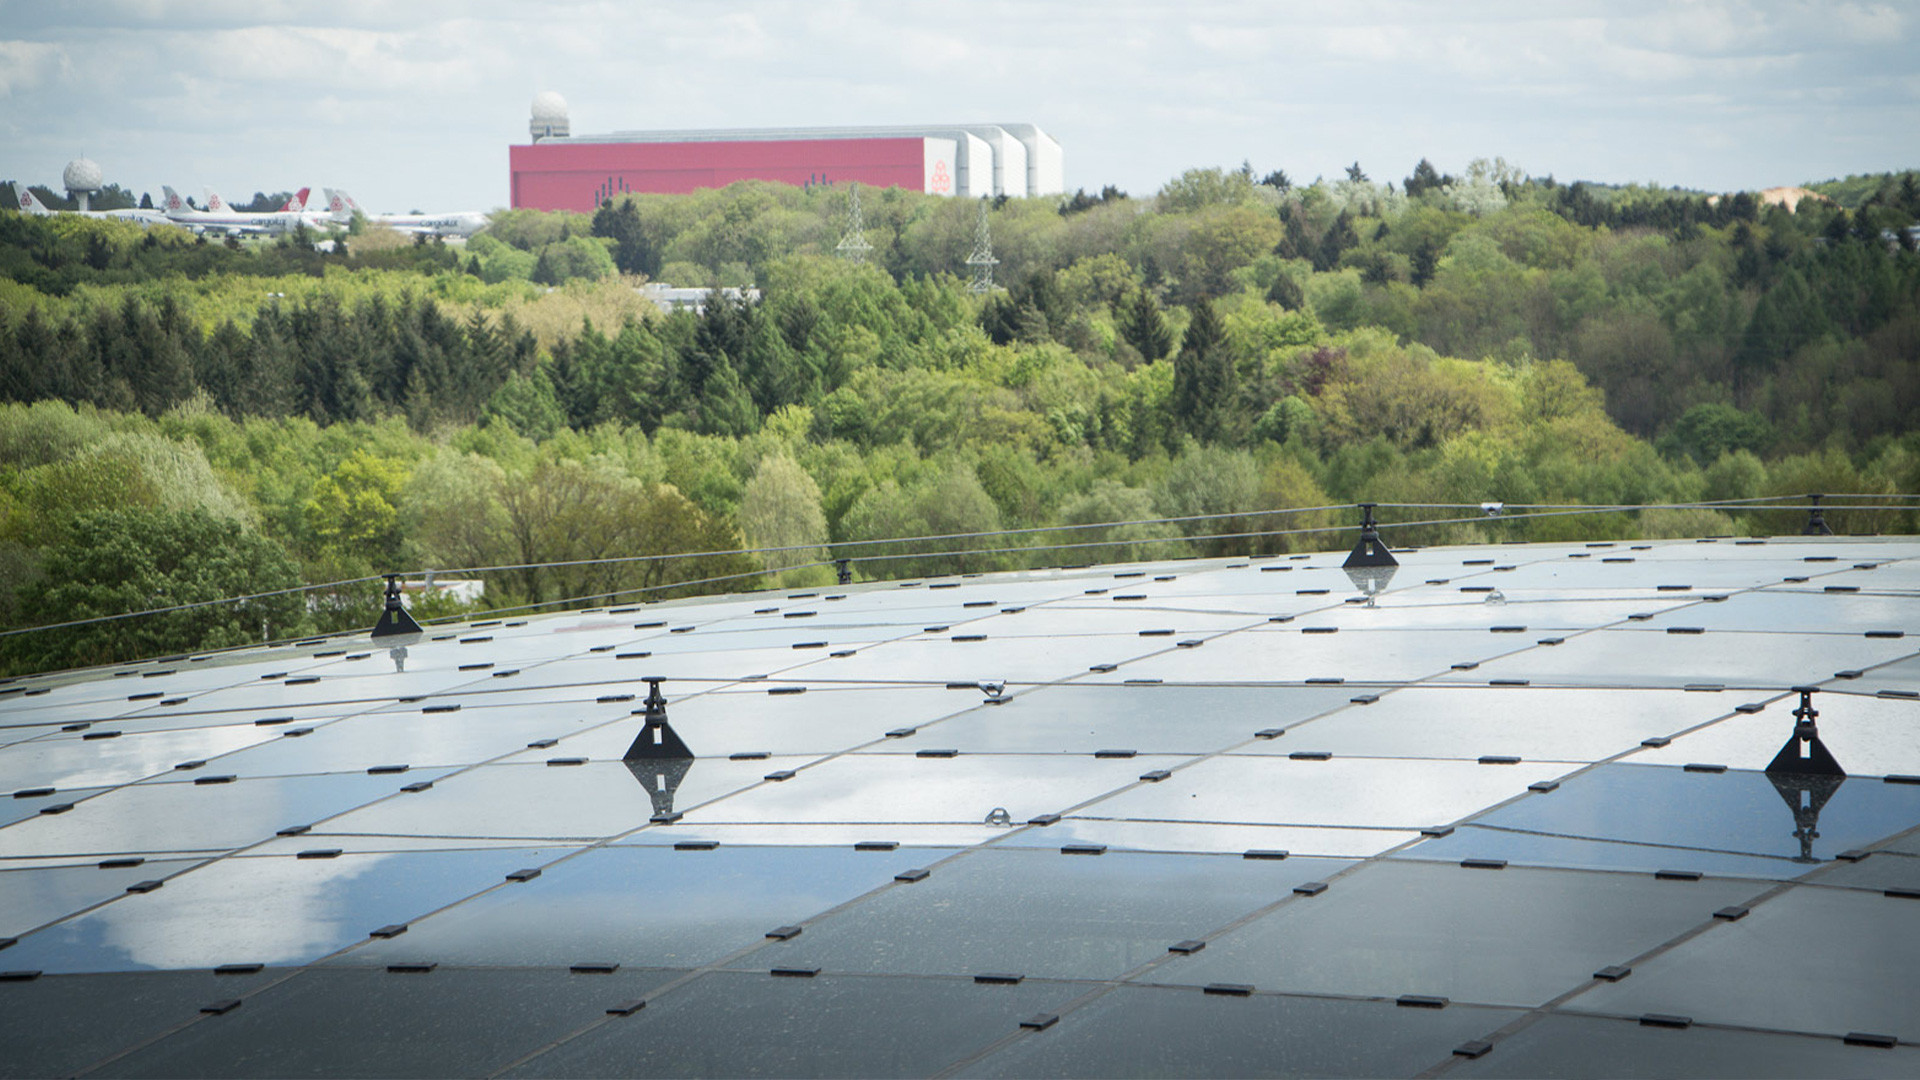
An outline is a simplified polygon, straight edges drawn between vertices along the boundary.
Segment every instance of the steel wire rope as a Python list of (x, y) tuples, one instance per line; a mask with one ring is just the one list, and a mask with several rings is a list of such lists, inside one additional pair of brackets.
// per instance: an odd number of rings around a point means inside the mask
[[(1109, 528), (1358, 509), (1360, 502), (1313, 507), (1283, 508), (1093, 523), (758, 548), (692, 552), (417, 571), (399, 576), (481, 573), (786, 552), (1006, 536), (1084, 529)], [(780, 569), (795, 569), (831, 565), (840, 561), (861, 562), (1113, 546), (1311, 534), (1346, 531), (1352, 524), (1291, 529), (1263, 530), (1170, 537), (1114, 539), (1008, 547), (847, 556)], [(1547, 508), (1515, 513), (1377, 523), (1394, 529), (1590, 514), (1623, 513), (1657, 509), (1704, 509), (1786, 511), (1815, 509), (1807, 506), (1758, 505), (1759, 500), (1729, 500), (1722, 502), (1639, 504), (1509, 504), (1514, 506)], [(304, 592), (313, 592), (383, 580), (387, 575), (371, 576), (61, 622), (0, 630), (0, 637), (85, 625)], [(757, 576), (767, 571), (753, 571), (621, 590), (601, 590), (570, 599), (485, 610), (489, 613), (519, 611), (589, 599), (697, 585)], [(1375, 503), (1376, 508), (1479, 508), (1478, 503)], [(1819, 511), (1900, 509), (1884, 505), (1822, 504)], [(1915, 498), (1919, 496), (1901, 494), (1842, 497)], [(1789, 499), (1804, 496), (1763, 497)]]
[(382, 576), (376, 575), (315, 585), (307, 585), (216, 599), (190, 602), (164, 607), (92, 617), (83, 619), (0, 630), (0, 637), (40, 630), (47, 630), (85, 625), (223, 604), (234, 604), (276, 596), (338, 588), (343, 586), (382, 580)]

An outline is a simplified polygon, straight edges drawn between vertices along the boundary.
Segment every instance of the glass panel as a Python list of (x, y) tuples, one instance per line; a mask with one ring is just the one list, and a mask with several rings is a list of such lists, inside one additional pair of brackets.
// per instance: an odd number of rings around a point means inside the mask
[(1293, 682), (1321, 678), (1342, 678), (1350, 682), (1414, 680), (1447, 671), (1454, 662), (1488, 660), (1514, 650), (1519, 644), (1509, 636), (1470, 631), (1343, 631), (1332, 636), (1277, 629), (1252, 631), (1208, 642), (1198, 649), (1180, 649), (1129, 664), (1115, 672), (1090, 676), (1088, 682), (1118, 682), (1129, 678), (1156, 677), (1171, 682)]
[(0, 981), (0, 1078), (71, 1076), (108, 1057), (198, 1017), (200, 1006), (246, 993), (282, 973), (223, 975), (201, 972), (157, 972), (67, 976), (49, 975), (30, 981)]
[[(1150, 602), (1116, 601), (1110, 595), (1026, 610), (979, 621), (953, 632), (984, 633), (993, 637), (1092, 636), (1122, 637), (1153, 629), (1172, 628), (1179, 637), (1202, 636), (1264, 624), (1266, 618), (1242, 613), (1200, 612), (1176, 609)], [(1115, 596), (1138, 596), (1133, 586), (1115, 587)], [(1095, 606), (1094, 600), (1105, 601), (1104, 606)]]
[(564, 709), (523, 706), (491, 707), (470, 705), (451, 713), (422, 713), (420, 704), (348, 718), (317, 728), (309, 737), (277, 740), (220, 759), (207, 768), (244, 776), (257, 776), (364, 770), (370, 767), (399, 764), (421, 767), (466, 765), (525, 750), (530, 740), (563, 736), (587, 726), (624, 719), (633, 705), (584, 705)]
[(801, 824), (776, 822), (745, 824), (703, 824), (681, 821), (668, 828), (643, 829), (613, 843), (620, 846), (672, 846), (686, 841), (711, 840), (724, 845), (785, 846), (797, 847), (844, 846), (880, 842), (899, 844), (899, 850), (968, 847), (997, 840), (1009, 841), (1008, 827), (983, 823), (963, 825), (916, 823), (829, 823)]
[[(1850, 775), (1920, 774), (1920, 740), (1912, 736), (1920, 724), (1920, 702), (1872, 698), (1850, 693), (1826, 693), (1814, 696), (1820, 739)], [(1635, 763), (1682, 765), (1695, 762), (1724, 764), (1736, 769), (1763, 770), (1793, 734), (1798, 695), (1789, 695), (1769, 701), (1764, 693), (1750, 693), (1729, 700), (1723, 695), (1713, 695), (1714, 704), (1727, 713), (1736, 703), (1767, 703), (1758, 713), (1731, 715), (1713, 725), (1674, 739), (1668, 747), (1637, 751), (1630, 760)], [(1849, 687), (1849, 683), (1828, 683), (1829, 688)]]
[(1449, 1059), (1453, 1047), (1493, 1031), (1520, 1014), (1507, 1010), (1453, 1006), (1444, 1009), (1400, 1008), (1391, 1003), (1340, 1001), (1260, 995), (1241, 997), (1200, 994), (1192, 990), (1124, 986), (1064, 1015), (1056, 1026), (1020, 1040), (958, 1074), (971, 1077), (1338, 1077), (1412, 1076)]
[(1467, 823), (1447, 837), (1425, 841), (1403, 853), (1404, 857), (1451, 863), (1465, 858), (1502, 859), (1517, 865), (1655, 873), (1664, 870), (1696, 871), (1704, 874), (1788, 880), (1810, 871), (1811, 865), (1783, 856), (1745, 855), (1663, 843), (1639, 842), (1613, 842), (1485, 827)]
[(95, 1075), (147, 1077), (258, 1076), (485, 1076), (580, 1027), (605, 1019), (607, 1006), (648, 993), (680, 973), (624, 968), (609, 974), (576, 974), (565, 971), (467, 971), (444, 968), (423, 974), (320, 969), (306, 971), (245, 1001), (244, 1006), (224, 1015), (211, 1016), (115, 1062)]
[(1920, 934), (1915, 933), (1915, 901), (1872, 892), (1797, 886), (1782, 895), (1752, 906), (1750, 914), (1736, 922), (1723, 922), (1671, 950), (1635, 966), (1633, 976), (1618, 983), (1598, 985), (1568, 1002), (1568, 1008), (1637, 1015), (1656, 1013), (1683, 1015), (1701, 1021), (1841, 1035), (1854, 1031), (1903, 1035), (1920, 1029), (1920, 995), (1913, 994), (1914, 972), (1920, 965)]
[(1205, 951), (1170, 963), (1153, 974), (1155, 982), (1249, 984), (1265, 990), (1389, 996), (1420, 994), (1488, 1004), (1537, 1005), (1584, 983), (1598, 968), (1626, 961), (1706, 921), (1717, 907), (1750, 900), (1765, 884), (1723, 879), (1678, 883), (1618, 874), (1512, 868), (1498, 871), (1408, 862), (1381, 862), (1337, 880), (1320, 896), (1297, 898), (1279, 910), (1211, 942)]
[(1177, 765), (1179, 758), (1102, 759), (1045, 755), (960, 755), (954, 758), (922, 758), (886, 753), (848, 755), (809, 767), (785, 783), (767, 783), (687, 814), (689, 824), (775, 822), (982, 823), (995, 808), (1004, 809), (1013, 821), (1025, 821), (1040, 814), (1063, 811), (1098, 794), (1135, 783), (1140, 771)]
[[(1630, 614), (1659, 609), (1665, 602), (1651, 606), (1646, 599), (1623, 600), (1606, 597), (1572, 596), (1560, 590), (1512, 590), (1504, 574), (1495, 579), (1465, 578), (1432, 588), (1433, 595), (1403, 598), (1392, 593), (1372, 607), (1351, 604), (1299, 621), (1356, 630), (1389, 629), (1465, 629), (1488, 633), (1493, 626), (1525, 626), (1534, 637), (1519, 635), (1505, 639), (1508, 646), (1530, 644), (1543, 634), (1573, 632), (1625, 620)], [(1486, 584), (1500, 589), (1498, 598), (1489, 603), (1490, 594), (1458, 592), (1460, 583)]]
[(24, 820), (0, 833), (9, 856), (129, 854), (228, 850), (270, 838), (279, 828), (310, 823), (395, 794), (403, 784), (436, 778), (440, 773), (428, 770), (395, 776), (354, 774), (238, 780), (230, 783), (201, 785), (186, 781), (150, 782), (119, 788), (78, 803), (72, 811)]
[(234, 750), (279, 737), (272, 730), (248, 725), (127, 734), (117, 738), (86, 740), (78, 733), (64, 734), (10, 747), (0, 754), (0, 791), (31, 787), (111, 786), (170, 772), (183, 761), (212, 759)]
[(1762, 773), (1736, 770), (1723, 773), (1690, 772), (1665, 766), (1606, 765), (1569, 779), (1556, 791), (1524, 799), (1478, 818), (1476, 824), (1548, 835), (1613, 840), (1660, 846), (1667, 866), (1692, 869), (1687, 849), (1821, 861), (1849, 848), (1862, 847), (1920, 823), (1920, 785), (1886, 784), (1870, 778), (1841, 779), (1837, 784), (1773, 779)]
[(1910, 705), (1912, 696), (1920, 693), (1920, 657), (1908, 657), (1867, 670), (1864, 677), (1848, 684), (1854, 692), (1862, 694), (1874, 694), (1886, 691), (1908, 696)]
[(763, 944), (767, 930), (800, 922), (890, 883), (894, 873), (948, 856), (948, 851), (917, 851), (908, 855), (856, 851), (849, 847), (772, 848), (720, 847), (710, 852), (627, 846), (598, 849), (545, 868), (538, 878), (504, 887), (418, 922), (402, 937), (371, 943), (342, 957), (338, 963), (360, 965), (422, 959), (466, 965), (564, 966), (585, 961), (612, 961), (637, 965), (691, 967), (718, 961), (736, 951)]
[(408, 922), (442, 906), (503, 882), (506, 872), (556, 857), (561, 852), (479, 851), (339, 856), (335, 858), (239, 857), (221, 860), (174, 878), (155, 891), (129, 895), (86, 914), (30, 935), (5, 952), (8, 967), (63, 972), (206, 968), (228, 963), (299, 964), (366, 940), (373, 929)]
[[(134, 867), (67, 866), (10, 869), (0, 872), (0, 937), (18, 937), (43, 924), (86, 907), (122, 895), (128, 885), (145, 880), (167, 877), (195, 865), (192, 861), (161, 861), (149, 861)], [(0, 956), (0, 965), (12, 969), (11, 956)]]
[[(669, 723), (701, 759), (738, 753), (803, 754), (818, 755), (847, 749), (881, 738), (890, 730), (927, 725), (975, 705), (982, 697), (976, 690), (950, 691), (941, 688), (847, 687), (811, 685), (802, 693), (770, 694), (765, 686), (698, 695), (669, 705)], [(618, 760), (634, 739), (638, 718), (631, 725), (613, 724), (565, 738), (557, 749), (526, 751), (515, 760), (539, 760), (559, 754)], [(647, 689), (642, 683), (634, 701), (613, 708), (637, 708)], [(781, 688), (805, 684), (782, 681)]]
[[(1512, 755), (1527, 760), (1595, 761), (1635, 748), (1643, 739), (1671, 734), (1727, 713), (1736, 702), (1723, 696), (1673, 691), (1421, 686), (1382, 693), (1374, 704), (1342, 710), (1289, 733), (1285, 738), (1255, 744), (1239, 752), (1285, 754), (1306, 744), (1341, 755), (1479, 759), (1483, 755)], [(1340, 697), (1343, 703), (1357, 692), (1350, 690)]]
[[(46, 794), (19, 795), (9, 798), (0, 798), (0, 828), (18, 822), (33, 821), (45, 808), (84, 803), (88, 798), (108, 789), (102, 788), (77, 788), (73, 789), (59, 789)], [(41, 853), (18, 848), (16, 837), (27, 832), (8, 831), (0, 834), (0, 850), (11, 856)], [(30, 792), (37, 789), (18, 789)]]
[(807, 928), (801, 936), (769, 946), (751, 957), (752, 963), (858, 972), (968, 975), (1000, 971), (1047, 978), (1115, 978), (1146, 962), (1163, 958), (1173, 943), (1203, 936), (1289, 893), (1294, 885), (1333, 873), (1348, 864), (1319, 859), (1249, 860), (1238, 856), (1119, 853), (1091, 856), (1030, 849), (981, 850), (937, 867), (931, 876), (908, 887), (892, 888)]
[(806, 759), (785, 758), (745, 761), (705, 758), (654, 765), (603, 760), (565, 767), (542, 764), (484, 766), (459, 773), (427, 790), (364, 808), (327, 823), (326, 829), (336, 832), (414, 836), (518, 838), (528, 840), (596, 840), (645, 826), (655, 814), (689, 811), (718, 796), (757, 784), (771, 771), (798, 768)]
[(1880, 890), (1892, 888), (1920, 890), (1920, 856), (1881, 850), (1858, 862), (1840, 861), (1809, 879), (1825, 885), (1842, 885)]
[[(538, 673), (541, 682), (550, 685), (570, 685), (586, 683), (628, 681), (647, 676), (660, 676), (672, 680), (730, 681), (750, 675), (771, 675), (809, 662), (815, 654), (783, 647), (700, 652), (620, 659), (618, 651), (566, 659), (542, 666)], [(650, 651), (644, 642), (622, 651)]]
[(1913, 652), (1913, 646), (1900, 640), (1765, 633), (1710, 632), (1699, 635), (1674, 635), (1656, 630), (1616, 628), (1584, 634), (1554, 648), (1534, 648), (1523, 653), (1482, 664), (1471, 681), (1513, 677), (1574, 686), (1679, 686), (1709, 682), (1741, 687), (1784, 687), (1827, 680), (1835, 671), (1868, 667)]
[(1447, 1076), (1498, 1078), (1529, 1078), (1578, 1075), (1629, 1078), (1693, 1077), (1744, 1080), (1748, 1078), (1861, 1077), (1909, 1078), (1920, 1073), (1920, 1050), (1902, 1046), (1891, 1050), (1846, 1046), (1837, 1039), (1697, 1027), (1685, 1030), (1640, 1025), (1636, 1020), (1550, 1015), (1501, 1040), (1491, 1052), (1477, 1059), (1457, 1059)]
[[(1343, 758), (1322, 761), (1236, 755), (1209, 760), (1178, 771), (1163, 782), (1135, 786), (1078, 812), (1084, 816), (1264, 824), (1356, 826), (1413, 829), (1452, 822), (1526, 791), (1528, 784), (1564, 773), (1566, 765), (1526, 763), (1502, 766), (1481, 765), (1476, 762)], [(1303, 751), (1316, 749), (1305, 734), (1296, 748)]]
[(829, 658), (811, 664), (794, 676), (815, 679), (848, 679), (932, 682), (994, 680), (1023, 683), (1049, 682), (1085, 674), (1092, 665), (1122, 662), (1172, 647), (1173, 638), (1114, 635), (1065, 638), (993, 638), (980, 642), (955, 642), (943, 637), (933, 640), (921, 639), (883, 644), (846, 658)]
[[(1094, 753), (1101, 750), (1130, 749), (1145, 753), (1202, 754), (1247, 742), (1258, 729), (1289, 726), (1347, 703), (1354, 692), (1323, 687), (1263, 687), (1111, 686), (1071, 685), (1017, 693), (1004, 705), (978, 707), (900, 741), (901, 748), (950, 747), (966, 752)], [(978, 699), (969, 700), (956, 691), (956, 704), (973, 705)]]
[(1117, 850), (1240, 854), (1250, 850), (1290, 852), (1295, 855), (1355, 858), (1372, 856), (1419, 838), (1419, 833), (1410, 830), (1235, 824), (1206, 821), (1193, 822), (1117, 820), (1073, 815), (1045, 828), (1023, 829), (1005, 837), (998, 846), (1056, 848), (1067, 842), (1100, 843)]
[[(1867, 594), (1834, 594), (1769, 589), (1732, 595), (1722, 602), (1693, 604), (1657, 615), (1647, 626), (1660, 629), (1670, 625), (1704, 627), (1709, 630), (1780, 631), (1804, 634), (1819, 633), (1857, 637), (1866, 629), (1904, 630), (1910, 633), (1920, 632), (1920, 613), (1916, 613), (1910, 598)], [(1788, 570), (1789, 574), (1805, 572)]]
[(822, 975), (812, 978), (776, 978), (763, 974), (716, 972), (662, 996), (639, 1013), (604, 1024), (506, 1074), (510, 1076), (603, 1077), (661, 1076), (897, 1077), (930, 1075), (1018, 1029), (1019, 1022), (1072, 996), (1073, 990), (1041, 982), (986, 986), (967, 981)]

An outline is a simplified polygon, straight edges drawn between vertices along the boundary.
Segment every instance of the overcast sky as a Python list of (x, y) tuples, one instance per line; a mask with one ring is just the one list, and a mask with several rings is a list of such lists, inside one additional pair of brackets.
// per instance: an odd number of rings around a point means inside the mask
[(1402, 179), (1423, 155), (1452, 172), (1474, 157), (1503, 156), (1536, 175), (1734, 191), (1920, 165), (1920, 4), (1826, 2), (1519, 2), (1363, 0), (1052, 3), (1045, 0), (809, 0), (802, 2), (211, 0), (0, 0), (0, 178), (57, 186), (64, 162), (83, 153), (102, 164), (107, 180), (156, 195), (164, 182), (196, 197), (208, 185), (237, 202), (260, 190), (344, 186), (371, 210), (491, 209), (507, 200), (507, 145), (526, 141), (529, 99), (548, 88), (568, 99), (575, 134), (623, 129), (1020, 121), (1038, 124), (1064, 145), (1068, 189), (1113, 184), (1142, 195), (1188, 167), (1241, 163), (1307, 180), (1357, 161), (1376, 179)]

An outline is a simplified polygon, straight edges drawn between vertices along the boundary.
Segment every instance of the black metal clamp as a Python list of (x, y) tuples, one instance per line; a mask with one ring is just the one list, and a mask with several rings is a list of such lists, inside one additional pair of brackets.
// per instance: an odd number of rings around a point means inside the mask
[(665, 697), (660, 690), (664, 677), (650, 676), (645, 678), (650, 691), (643, 702), (643, 708), (633, 712), (644, 717), (643, 727), (623, 756), (624, 761), (668, 759), (691, 759), (695, 756), (668, 723)]
[(375, 638), (401, 634), (422, 634), (421, 626), (404, 607), (399, 574), (385, 574), (385, 608), (370, 635)]
[(1808, 498), (1811, 503), (1809, 510), (1809, 518), (1802, 531), (1802, 535), (1813, 536), (1832, 536), (1834, 532), (1824, 518), (1824, 512), (1820, 504), (1824, 494), (1808, 494)]

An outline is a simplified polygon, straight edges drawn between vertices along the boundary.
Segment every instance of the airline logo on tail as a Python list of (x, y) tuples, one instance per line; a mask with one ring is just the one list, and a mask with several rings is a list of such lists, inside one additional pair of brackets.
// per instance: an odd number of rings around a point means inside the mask
[(175, 214), (186, 211), (184, 200), (171, 187), (163, 186), (164, 199), (163, 203), (165, 211), (170, 214)]
[(230, 209), (221, 196), (216, 192), (209, 189), (207, 193), (208, 197), (207, 206), (208, 211), (217, 214), (231, 213)]
[(303, 212), (310, 192), (310, 188), (302, 188), (296, 193), (280, 208), (281, 212), (287, 212), (298, 213)]
[(16, 191), (20, 209), (25, 212), (36, 215), (48, 215), (52, 212), (39, 202), (30, 189), (23, 185), (16, 185)]

